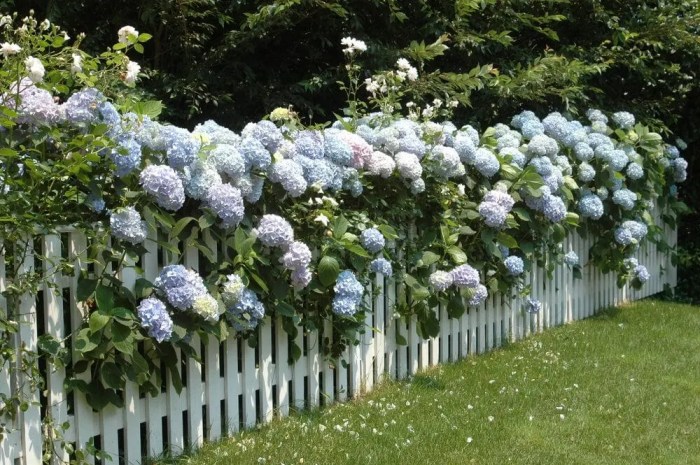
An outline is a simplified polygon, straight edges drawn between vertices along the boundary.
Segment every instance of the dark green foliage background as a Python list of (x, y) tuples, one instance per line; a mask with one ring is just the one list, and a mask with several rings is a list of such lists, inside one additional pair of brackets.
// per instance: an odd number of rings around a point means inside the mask
[[(339, 40), (346, 35), (366, 41), (370, 48), (360, 59), (367, 72), (390, 68), (399, 56), (425, 61), (418, 97), (430, 101), (448, 92), (464, 103), (454, 118), (457, 124), (470, 122), (482, 128), (506, 120), (521, 109), (531, 109), (542, 116), (553, 109), (579, 115), (589, 107), (629, 111), (658, 130), (681, 137), (690, 145), (684, 155), (689, 161), (689, 181), (680, 194), (692, 208), (700, 196), (696, 183), (700, 118), (700, 3), (696, 1), (560, 0), (538, 1), (499, 0), (409, 1), (387, 0), (296, 0), (265, 1), (179, 0), (8, 0), (0, 1), (2, 11), (24, 14), (33, 8), (39, 20), (46, 17), (73, 33), (87, 32), (86, 50), (99, 53), (114, 42), (117, 28), (127, 24), (154, 35), (141, 62), (148, 77), (140, 84), (145, 93), (166, 103), (165, 119), (188, 128), (209, 118), (234, 129), (259, 119), (276, 107), (292, 105), (306, 123), (328, 122), (344, 105), (344, 95), (335, 83), (346, 74)], [(700, 302), (700, 288), (691, 282), (700, 268), (699, 216), (692, 214), (685, 217), (680, 229), (681, 256), (680, 295)], [(441, 38), (450, 49), (437, 58), (418, 52), (412, 41), (430, 43)]]

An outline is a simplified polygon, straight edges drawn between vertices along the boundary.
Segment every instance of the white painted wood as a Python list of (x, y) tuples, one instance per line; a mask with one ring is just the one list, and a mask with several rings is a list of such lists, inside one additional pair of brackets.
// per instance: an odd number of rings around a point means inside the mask
[(309, 407), (313, 408), (318, 406), (320, 401), (320, 395), (319, 374), (321, 369), (320, 364), (320, 359), (318, 337), (319, 336), (317, 331), (311, 331), (307, 336), (307, 346), (308, 350), (307, 359), (308, 364), (307, 368), (308, 380), (308, 396), (306, 400)]
[[(289, 355), (288, 351), (289, 337), (282, 327), (282, 320), (280, 316), (276, 321), (276, 349), (277, 353), (276, 358), (277, 392), (277, 403), (280, 416), (285, 416), (289, 415), (290, 396), (288, 385), (289, 385), (290, 375)], [(331, 378), (331, 386), (333, 384)]]
[(385, 300), (386, 296), (385, 277), (381, 275), (377, 275), (374, 285), (378, 291), (374, 299), (374, 315), (376, 330), (374, 334), (375, 345), (374, 350), (375, 365), (374, 374), (377, 382), (381, 382), (384, 377), (385, 367), (385, 352), (387, 348), (385, 341), (386, 331)]
[[(321, 368), (323, 375), (323, 380), (324, 380), (322, 393), (324, 405), (327, 405), (335, 400), (334, 383), (335, 385), (335, 372), (333, 362), (327, 359), (322, 359)], [(332, 343), (333, 339), (332, 328), (332, 322), (329, 320), (325, 320), (323, 328), (323, 340), (328, 339), (328, 341)]]
[(303, 352), (304, 343), (303, 342), (303, 329), (300, 328), (293, 342), (302, 350), (302, 355), (293, 363), (292, 378), (292, 395), (293, 402), (292, 404), (295, 409), (302, 409), (305, 405), (305, 399), (304, 395), (305, 387), (305, 377), (307, 373), (306, 357)]
[(238, 431), (240, 423), (239, 396), (241, 393), (241, 385), (239, 381), (238, 362), (238, 343), (232, 334), (225, 342), (225, 349), (224, 354), (225, 358), (224, 377), (224, 383), (226, 396), (225, 405), (225, 411), (227, 423), (227, 433), (232, 434)]
[(272, 420), (274, 414), (272, 386), (273, 382), (272, 345), (271, 319), (266, 317), (260, 326), (259, 333), (259, 379), (260, 405), (262, 421), (266, 423)]

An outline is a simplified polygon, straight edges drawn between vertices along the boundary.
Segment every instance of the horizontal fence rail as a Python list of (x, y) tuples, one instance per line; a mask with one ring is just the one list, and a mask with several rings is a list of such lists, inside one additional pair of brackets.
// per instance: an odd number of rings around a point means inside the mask
[[(360, 335), (360, 344), (345, 349), (343, 364), (333, 364), (320, 353), (320, 339), (331, 334), (329, 322), (321, 333), (299, 331), (294, 342), (303, 350), (300, 358), (289, 364), (290, 341), (280, 322), (267, 317), (259, 329), (257, 348), (233, 336), (220, 343), (212, 338), (205, 345), (195, 337), (192, 343), (202, 360), (181, 359), (185, 385), (179, 395), (167, 380), (159, 396), (142, 396), (137, 386), (129, 383), (123, 394), (124, 408), (110, 406), (99, 412), (90, 408), (81, 392), (66, 393), (63, 389), (65, 370), (50, 366), (41, 367), (47, 385), (43, 394), (37, 389), (28, 393), (36, 403), (18, 415), (11, 433), (0, 442), (0, 464), (33, 465), (40, 463), (46, 447), (54, 447), (56, 464), (71, 459), (59, 446), (57, 438), (47, 437), (41, 429), (42, 418), (50, 415), (55, 424), (70, 423), (63, 439), (81, 448), (90, 441), (119, 464), (139, 464), (145, 456), (156, 455), (168, 449), (176, 453), (189, 445), (196, 445), (293, 411), (342, 401), (369, 390), (384, 378), (405, 378), (425, 368), (491, 350), (508, 341), (518, 340), (545, 329), (591, 316), (601, 308), (649, 296), (676, 284), (676, 271), (669, 257), (648, 241), (634, 254), (639, 261), (648, 267), (651, 277), (642, 289), (617, 288), (615, 274), (604, 275), (585, 262), (592, 241), (571, 234), (564, 243), (564, 251), (575, 251), (582, 260), (583, 279), (574, 279), (572, 270), (563, 264), (557, 265), (551, 278), (541, 269), (528, 273), (524, 281), (532, 286), (532, 296), (544, 304), (538, 314), (523, 313), (521, 299), (492, 294), (481, 307), (468, 309), (459, 319), (448, 319), (446, 308), (436, 308), (441, 329), (438, 337), (422, 340), (416, 330), (416, 321), (396, 318), (393, 311), (398, 286), (379, 275), (365, 294), (370, 311), (366, 313), (366, 331)], [(86, 240), (82, 234), (70, 231), (42, 236), (30, 246), (40, 247), (47, 266), (61, 257), (71, 259), (75, 264), (73, 275), (56, 273), (37, 295), (24, 295), (13, 313), (21, 325), (14, 344), (36, 351), (39, 335), (47, 333), (61, 340), (82, 324), (86, 312), (76, 300), (77, 277), (85, 262)], [(143, 278), (154, 280), (166, 255), (153, 241), (147, 241), (148, 252), (142, 259)], [(0, 374), (0, 394), (13, 394), (15, 389), (27, 389), (27, 385), (5, 366)], [(197, 270), (199, 259), (197, 249), (185, 250), (185, 265)], [(139, 276), (134, 268), (125, 268), (120, 278), (131, 287)], [(0, 254), (0, 292), (7, 286), (5, 257)], [(31, 253), (20, 267), (20, 272), (30, 272), (37, 266)], [(664, 232), (671, 247), (675, 246), (677, 231), (665, 226)], [(7, 303), (0, 295), (0, 309), (7, 311)], [(407, 345), (398, 345), (397, 340), (407, 340)]]

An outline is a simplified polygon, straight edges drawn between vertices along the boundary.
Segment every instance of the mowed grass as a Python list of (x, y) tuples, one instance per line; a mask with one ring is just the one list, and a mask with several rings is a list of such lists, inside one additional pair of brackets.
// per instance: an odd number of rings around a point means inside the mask
[(605, 311), (593, 318), (551, 330), (496, 351), (424, 372), (405, 382), (388, 382), (360, 399), (321, 410), (304, 413), (210, 444), (188, 456), (181, 456), (178, 462), (201, 465), (228, 464), (466, 464), (635, 464), (700, 464), (700, 308), (652, 300)]

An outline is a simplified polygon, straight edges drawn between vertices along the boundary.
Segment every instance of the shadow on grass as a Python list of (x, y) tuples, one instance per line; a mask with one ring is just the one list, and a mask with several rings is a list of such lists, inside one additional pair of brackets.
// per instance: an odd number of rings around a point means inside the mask
[(414, 376), (411, 380), (411, 384), (417, 387), (434, 390), (446, 390), (446, 384), (435, 376), (430, 374), (424, 373), (419, 373)]

